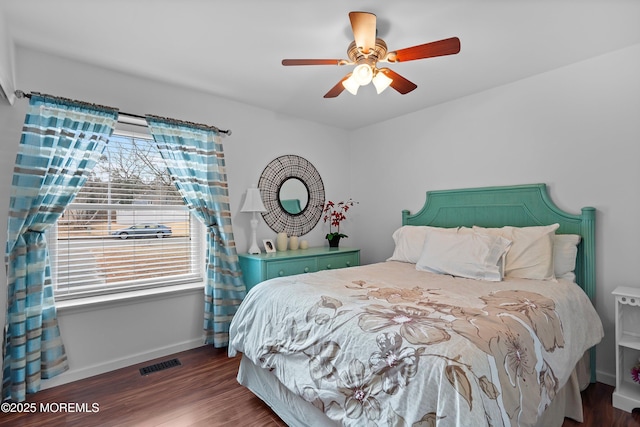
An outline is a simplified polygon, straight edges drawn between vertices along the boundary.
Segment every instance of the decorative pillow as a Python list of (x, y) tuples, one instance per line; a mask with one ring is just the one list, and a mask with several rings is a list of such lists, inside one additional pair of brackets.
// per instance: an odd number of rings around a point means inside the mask
[(507, 226), (500, 228), (486, 228), (474, 226), (474, 231), (487, 233), (491, 235), (500, 236), (513, 242), (506, 256), (505, 276), (541, 280), (555, 280), (553, 251), (555, 230), (559, 227), (558, 223), (546, 226), (519, 227)]
[(417, 270), (441, 274), (448, 274), (461, 277), (492, 281), (501, 281), (503, 277), (502, 270), (502, 259), (511, 245), (510, 241), (499, 236), (464, 231), (459, 233), (441, 232), (430, 232), (428, 237), (425, 241), (422, 252), (416, 266)]
[(554, 271), (556, 279), (563, 279), (575, 282), (575, 268), (578, 249), (577, 247), (581, 240), (581, 236), (572, 234), (556, 234), (554, 237), (554, 245), (553, 249), (554, 257)]
[(427, 226), (402, 226), (394, 232), (392, 236), (395, 243), (395, 248), (393, 254), (387, 261), (399, 261), (403, 262), (416, 263), (420, 257), (427, 235), (430, 231), (455, 233), (458, 229), (454, 228), (443, 228)]

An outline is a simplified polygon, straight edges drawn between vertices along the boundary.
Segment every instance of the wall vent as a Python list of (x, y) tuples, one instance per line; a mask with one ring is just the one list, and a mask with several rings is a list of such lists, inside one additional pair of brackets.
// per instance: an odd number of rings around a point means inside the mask
[(141, 375), (147, 375), (151, 373), (182, 365), (178, 359), (173, 359), (165, 361), (161, 362), (141, 368), (139, 370)]

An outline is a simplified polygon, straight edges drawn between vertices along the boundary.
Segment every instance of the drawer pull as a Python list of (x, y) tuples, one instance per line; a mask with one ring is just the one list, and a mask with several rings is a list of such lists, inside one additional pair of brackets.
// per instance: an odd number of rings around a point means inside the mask
[(308, 273), (310, 271), (309, 267), (305, 267), (304, 270), (305, 273)]
[(326, 269), (331, 269), (331, 264), (327, 264)]
[(278, 273), (279, 276), (282, 277), (283, 277), (285, 273), (284, 272), (283, 270), (280, 270)]
[(347, 267), (350, 267), (351, 266), (351, 262), (349, 261), (347, 261), (346, 264)]

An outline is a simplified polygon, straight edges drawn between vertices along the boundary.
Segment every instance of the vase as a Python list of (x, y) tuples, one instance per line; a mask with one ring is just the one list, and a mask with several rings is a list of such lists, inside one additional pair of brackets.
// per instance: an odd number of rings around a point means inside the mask
[(340, 236), (333, 236), (333, 238), (329, 240), (328, 239), (330, 248), (331, 247), (335, 247), (335, 248), (339, 247)]
[(276, 247), (277, 251), (285, 251), (287, 250), (288, 242), (288, 238), (287, 233), (283, 232), (281, 232), (277, 234), (276, 241)]
[(297, 236), (293, 235), (292, 235), (289, 240), (289, 249), (292, 250), (297, 250), (299, 247), (299, 241)]

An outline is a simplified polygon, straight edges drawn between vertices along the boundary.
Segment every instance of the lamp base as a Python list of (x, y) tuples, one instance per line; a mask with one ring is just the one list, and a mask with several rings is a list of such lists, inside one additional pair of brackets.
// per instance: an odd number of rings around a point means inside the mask
[(260, 254), (261, 252), (257, 244), (256, 237), (256, 232), (258, 221), (256, 217), (256, 213), (254, 211), (253, 215), (254, 215), (250, 223), (252, 231), (252, 243), (249, 249), (248, 253), (251, 254)]

